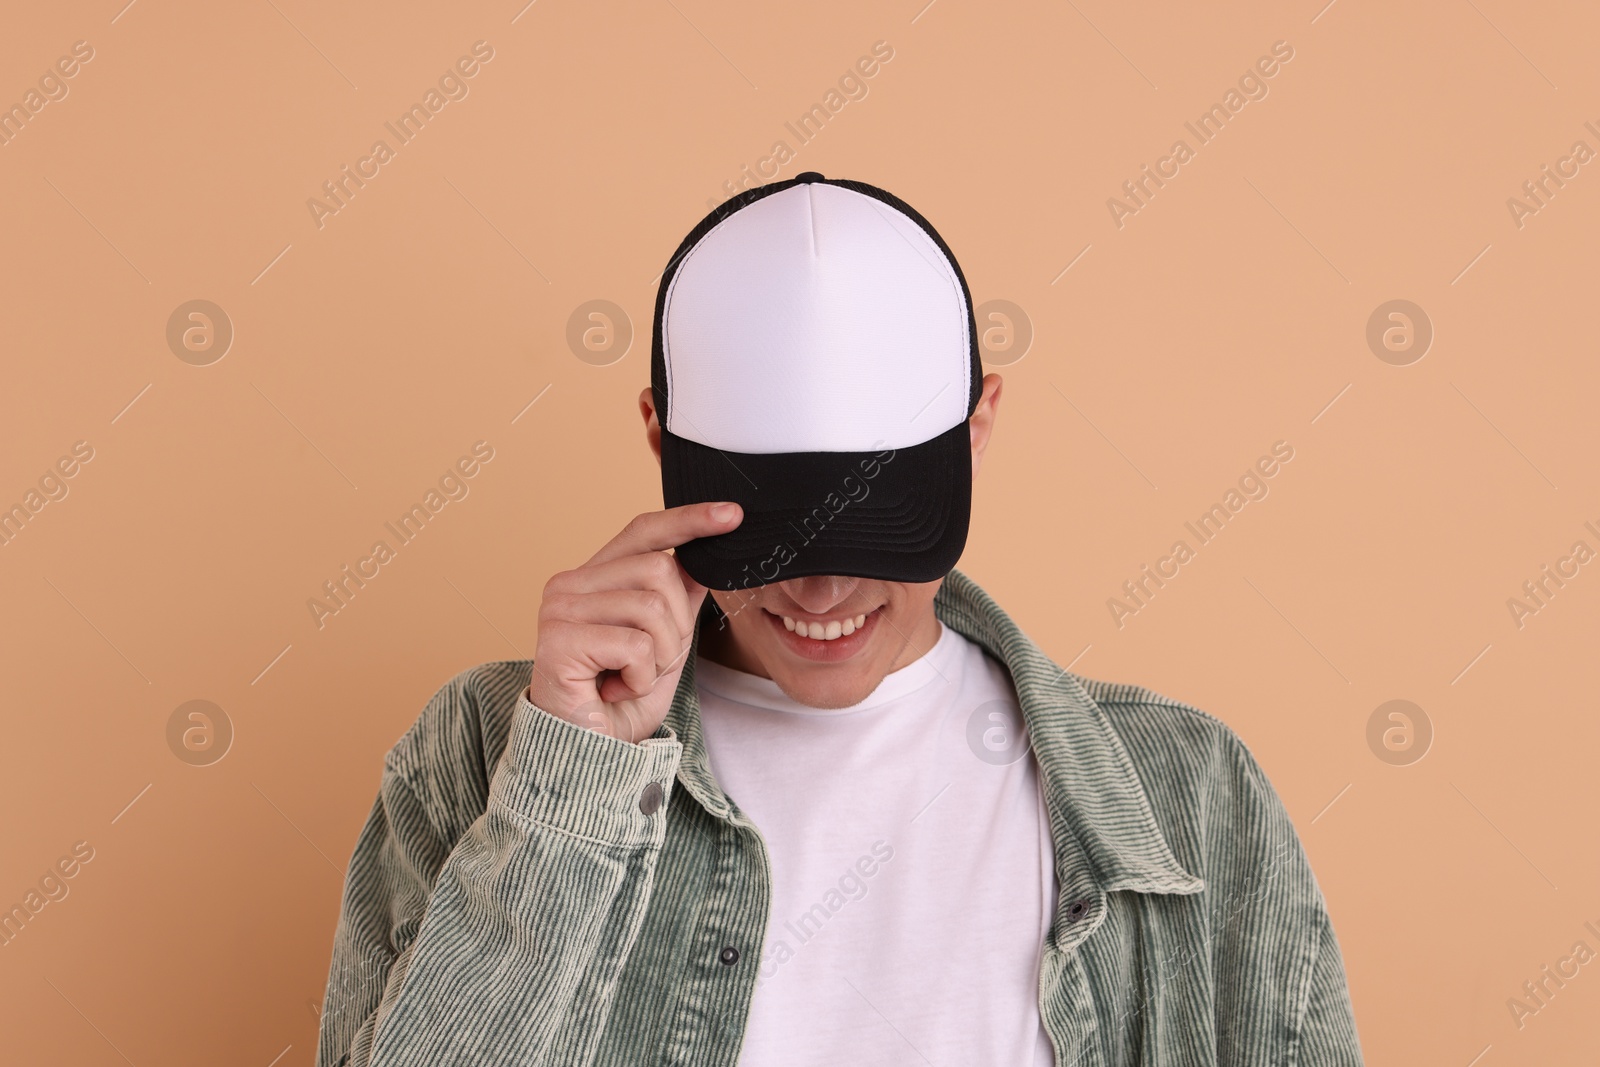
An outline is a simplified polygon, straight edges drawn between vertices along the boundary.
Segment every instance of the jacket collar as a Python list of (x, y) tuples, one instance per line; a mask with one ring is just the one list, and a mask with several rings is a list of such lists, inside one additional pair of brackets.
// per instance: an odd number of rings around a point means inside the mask
[[(1060, 869), (1070, 853), (1062, 848), (1064, 836), (1075, 843), (1101, 889), (1184, 894), (1201, 891), (1205, 884), (1179, 865), (1157, 823), (1146, 792), (1131, 759), (1105, 712), (1074, 676), (1052, 662), (978, 585), (958, 570), (950, 572), (934, 602), (940, 620), (978, 644), (1006, 666), (1016, 690), (1044, 787), (1061, 880), (1075, 873)], [(677, 778), (702, 806), (719, 817), (733, 817), (731, 806), (711, 773), (702, 733), (695, 677), (699, 627), (665, 723), (684, 745)]]

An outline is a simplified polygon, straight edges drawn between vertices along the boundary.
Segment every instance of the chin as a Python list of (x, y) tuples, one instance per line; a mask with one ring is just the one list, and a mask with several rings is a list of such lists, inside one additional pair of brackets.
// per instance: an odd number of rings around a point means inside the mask
[(771, 678), (788, 697), (807, 706), (824, 709), (841, 709), (860, 703), (874, 692), (886, 673), (872, 672), (868, 673), (851, 666), (832, 669), (820, 669), (809, 665), (798, 670), (773, 669)]
[(837, 709), (855, 705), (868, 698), (905, 655), (908, 647), (936, 638), (938, 623), (931, 606), (940, 582), (915, 584), (870, 582), (852, 578), (818, 577), (768, 585), (752, 596), (712, 592), (729, 622), (712, 646), (711, 657), (728, 666), (771, 679), (790, 699), (814, 708)]

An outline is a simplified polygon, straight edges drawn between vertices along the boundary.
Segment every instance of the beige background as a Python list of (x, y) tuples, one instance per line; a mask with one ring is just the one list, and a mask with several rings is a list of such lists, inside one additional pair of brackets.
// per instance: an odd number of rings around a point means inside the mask
[[(1210, 710), (1237, 730), (1265, 766), (1300, 830), (1337, 923), (1369, 1062), (1465, 1067), (1589, 1062), (1595, 1054), (1600, 964), (1588, 964), (1519, 1028), (1506, 1002), (1583, 941), (1600, 952), (1595, 698), (1600, 565), (1589, 563), (1519, 628), (1506, 602), (1580, 540), (1600, 551), (1593, 310), (1600, 164), (1589, 163), (1519, 228), (1506, 201), (1600, 126), (1595, 14), (1586, 4), (1486, 1), (1203, 5), (891, 3), (773, 6), (690, 0), (329, 6), (294, 0), (222, 4), (107, 1), (14, 10), (0, 39), (0, 102), (18, 101), (80, 39), (95, 54), (1, 151), (0, 506), (17, 504), (81, 440), (94, 455), (1, 551), (0, 906), (17, 903), (81, 840), (94, 856), (0, 953), (0, 1058), (14, 1063), (310, 1065), (344, 863), (373, 800), (383, 754), (447, 677), (474, 662), (532, 654), (539, 587), (660, 498), (633, 401), (646, 379), (654, 278), (723, 184), (788, 140), (786, 177), (806, 168), (886, 186), (931, 218), (957, 253), (978, 301), (1013, 301), (1033, 323), (1032, 350), (1013, 364), (963, 566), (1051, 653), (1083, 675), (1143, 684)], [(306, 604), (480, 439), (495, 450), (469, 488), (319, 630)], [(1295, 450), (1269, 488), (1119, 629), (1106, 603), (1280, 439)], [(307, 203), (480, 39), (495, 57), (321, 229)], [(594, 298), (625, 308), (639, 334), (621, 361), (596, 367), (567, 348), (568, 315)], [(1368, 349), (1367, 318), (1392, 298), (1420, 304), (1437, 334), (1422, 360), (1394, 367)], [(221, 361), (195, 367), (168, 348), (167, 319), (192, 298), (219, 304), (237, 333)], [(168, 748), (168, 718), (195, 698), (218, 704), (235, 732), (225, 759), (196, 767)], [(1392, 698), (1416, 702), (1434, 733), (1425, 759), (1393, 766), (1367, 744), (1368, 717)], [(1184, 130), (1280, 40), (1294, 54), (1209, 145)], [(880, 40), (894, 54), (809, 145), (785, 130)], [(1106, 202), (1181, 137), (1195, 157), (1119, 229)]]

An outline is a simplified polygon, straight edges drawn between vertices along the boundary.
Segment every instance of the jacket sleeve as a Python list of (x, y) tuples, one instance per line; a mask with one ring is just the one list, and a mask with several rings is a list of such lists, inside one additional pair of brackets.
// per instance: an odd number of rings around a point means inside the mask
[[(486, 774), (475, 688), (466, 672), (437, 693), (416, 724), (386, 758), (379, 793), (347, 870), (320, 1030), (316, 1067), (408, 1067), (482, 1061), (544, 1063), (553, 1047), (574, 1053), (573, 1043), (597, 1041), (619, 973), (648, 901), (681, 746), (668, 731), (634, 745), (570, 725), (517, 697), (504, 757)], [(661, 804), (640, 806), (640, 796), (651, 782), (663, 790)]]
[(1212, 960), (1217, 972), (1218, 1060), (1231, 1067), (1283, 1062), (1290, 1067), (1361, 1067), (1363, 1062), (1340, 950), (1323, 895), (1289, 814), (1258, 763), (1238, 737), (1228, 729), (1218, 752), (1209, 799), (1211, 843), (1207, 894), (1212, 900)]
[(1307, 1004), (1297, 1036), (1297, 1055), (1292, 1062), (1299, 1067), (1361, 1067), (1362, 1061), (1351, 1001), (1339, 946), (1325, 909), (1321, 908), (1317, 952), (1308, 989)]

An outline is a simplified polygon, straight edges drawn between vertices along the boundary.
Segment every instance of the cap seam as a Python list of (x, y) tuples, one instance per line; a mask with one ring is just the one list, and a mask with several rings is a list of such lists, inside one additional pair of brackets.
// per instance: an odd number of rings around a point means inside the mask
[(808, 221), (811, 240), (811, 249), (813, 260), (817, 259), (819, 255), (817, 244), (816, 218), (815, 207), (815, 183), (806, 183), (807, 197)]

